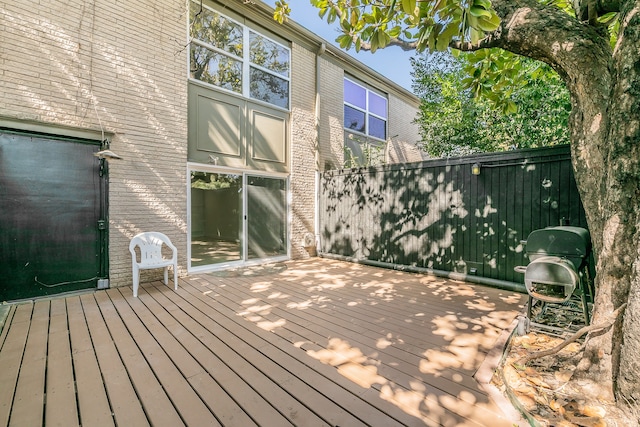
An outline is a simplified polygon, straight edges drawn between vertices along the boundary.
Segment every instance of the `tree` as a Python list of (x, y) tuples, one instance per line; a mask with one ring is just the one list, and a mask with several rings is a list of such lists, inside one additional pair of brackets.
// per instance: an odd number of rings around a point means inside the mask
[[(626, 310), (610, 328), (588, 335), (583, 358), (578, 367), (581, 379), (592, 381), (595, 388), (606, 388), (608, 395), (637, 419), (640, 411), (640, 229), (640, 0), (407, 0), (311, 0), (328, 22), (336, 22), (344, 33), (337, 38), (343, 48), (371, 49), (394, 45), (405, 49), (440, 50), (454, 48), (466, 51), (495, 48), (547, 63), (561, 76), (570, 94), (571, 112), (569, 119), (572, 158), (576, 179), (586, 212), (596, 257), (596, 294), (592, 322), (604, 322), (613, 311), (627, 303)], [(491, 67), (479, 69), (477, 90), (501, 91), (519, 70), (507, 61), (494, 61)], [(278, 0), (276, 19), (286, 16), (286, 1)], [(618, 26), (613, 45), (607, 27), (612, 23)]]
[(519, 76), (519, 83), (512, 85), (510, 97), (491, 99), (474, 96), (469, 84), (474, 80), (468, 74), (473, 74), (474, 68), (479, 61), (490, 60), (494, 53), (490, 50), (485, 50), (476, 54), (463, 54), (454, 56), (446, 52), (437, 52), (412, 58), (414, 83), (413, 90), (422, 99), (417, 120), (422, 138), (421, 148), (433, 157), (463, 155), (478, 152), (489, 152), (538, 147), (569, 143), (568, 119), (570, 104), (568, 92), (557, 74), (546, 64), (522, 57), (522, 70)]

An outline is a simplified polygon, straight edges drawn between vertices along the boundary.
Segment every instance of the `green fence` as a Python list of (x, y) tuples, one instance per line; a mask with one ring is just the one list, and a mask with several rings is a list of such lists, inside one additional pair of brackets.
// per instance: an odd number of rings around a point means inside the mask
[[(564, 224), (586, 227), (586, 219), (573, 174), (568, 145), (549, 148), (512, 151), (404, 164), (326, 172), (322, 174), (320, 188), (320, 249), (323, 254), (347, 257), (360, 261), (389, 264), (397, 267), (408, 266), (448, 272), (460, 273), (460, 277), (479, 278), (515, 283), (523, 283), (522, 275), (513, 271), (514, 266), (527, 264), (524, 242), (531, 231), (548, 226)], [(479, 175), (472, 174), (473, 165), (479, 166)]]

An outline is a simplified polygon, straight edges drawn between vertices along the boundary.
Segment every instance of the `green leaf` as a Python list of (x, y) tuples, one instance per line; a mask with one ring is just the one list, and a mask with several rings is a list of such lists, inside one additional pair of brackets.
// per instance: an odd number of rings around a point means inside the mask
[(517, 106), (514, 102), (509, 100), (505, 108), (505, 113), (508, 114), (513, 114), (517, 112), (518, 111), (518, 107)]
[(481, 7), (487, 10), (490, 10), (491, 8), (491, 1), (489, 0), (474, 0), (473, 4), (477, 6)]
[(404, 13), (412, 15), (415, 11), (416, 5), (416, 0), (402, 0), (402, 9)]
[(452, 39), (458, 32), (458, 27), (457, 23), (452, 22), (447, 25), (437, 37), (436, 50), (441, 51), (446, 50), (450, 43)]
[(388, 35), (393, 38), (398, 38), (400, 35), (402, 30), (400, 26), (395, 26), (388, 31)]
[(483, 8), (475, 6), (473, 6), (469, 8), (469, 13), (474, 16), (480, 18), (480, 17), (489, 18), (492, 16), (491, 12)]
[(384, 30), (380, 29), (377, 31), (377, 35), (378, 43), (379, 48), (383, 48), (388, 45), (390, 41), (390, 37), (389, 36)]
[(374, 33), (371, 38), (370, 43), (370, 49), (371, 53), (375, 53), (379, 46), (378, 45), (378, 38), (376, 33)]
[(609, 25), (613, 20), (617, 18), (618, 14), (617, 12), (609, 12), (597, 18), (597, 21), (605, 25)]
[(351, 46), (352, 40), (351, 36), (347, 34), (342, 34), (344, 35), (341, 35), (336, 38), (336, 42), (338, 42), (341, 48), (345, 49), (349, 49)]
[(474, 28), (471, 28), (470, 32), (469, 30), (469, 36), (471, 40), (471, 43), (476, 44), (479, 42), (483, 35), (483, 34)]
[(477, 24), (479, 29), (486, 32), (490, 32), (494, 31), (499, 27), (501, 20), (497, 15), (493, 15), (489, 18), (481, 17), (483, 18), (478, 18)]
[(395, 9), (397, 1), (396, 0), (392, 0), (391, 4), (389, 6), (387, 15), (387, 19), (391, 19), (394, 13), (395, 13)]

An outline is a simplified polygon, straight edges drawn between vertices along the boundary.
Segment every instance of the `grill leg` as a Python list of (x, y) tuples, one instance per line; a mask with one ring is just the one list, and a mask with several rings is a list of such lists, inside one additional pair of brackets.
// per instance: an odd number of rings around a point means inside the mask
[(533, 297), (529, 295), (527, 309), (527, 318), (531, 320), (532, 316), (532, 309), (533, 301)]
[(583, 307), (583, 313), (585, 321), (585, 325), (590, 325), (590, 320), (588, 302), (589, 284), (585, 281), (584, 275), (580, 275), (581, 298)]

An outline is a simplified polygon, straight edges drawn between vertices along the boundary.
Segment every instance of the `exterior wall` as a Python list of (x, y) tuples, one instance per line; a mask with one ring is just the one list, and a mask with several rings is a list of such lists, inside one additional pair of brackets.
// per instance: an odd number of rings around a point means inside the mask
[[(346, 72), (337, 64), (329, 59), (328, 55), (321, 57), (320, 65), (321, 75), (320, 90), (321, 94), (320, 111), (320, 157), (319, 166), (321, 171), (335, 169), (342, 169), (345, 161), (344, 144), (345, 145), (343, 80)], [(361, 80), (362, 83), (368, 83), (388, 96), (389, 113), (388, 120), (388, 141), (386, 163), (397, 163), (421, 161), (425, 159), (424, 154), (416, 145), (420, 138), (418, 125), (412, 123), (418, 112), (418, 101), (411, 103), (396, 95), (388, 88), (381, 87), (366, 80)]]
[(426, 153), (419, 149), (416, 144), (420, 139), (419, 130), (419, 126), (413, 122), (417, 115), (418, 111), (416, 107), (395, 96), (389, 95), (389, 135), (391, 136), (387, 151), (387, 164), (402, 163), (421, 161), (426, 159)]
[[(32, 2), (25, 0), (0, 0), (0, 105), (0, 121), (36, 124), (55, 134), (71, 130), (91, 133), (99, 141), (103, 134), (110, 142), (110, 149), (124, 159), (109, 162), (109, 276), (111, 286), (131, 285), (131, 260), (128, 247), (131, 237), (142, 231), (159, 231), (167, 234), (178, 249), (180, 274), (187, 273), (187, 178), (186, 173), (188, 138), (187, 14), (184, 1), (166, 0), (145, 0), (115, 3), (107, 0), (69, 0), (65, 2)], [(292, 42), (291, 117), (290, 241), (292, 258), (308, 257), (302, 243), (308, 234), (315, 234), (315, 171), (342, 167), (344, 156), (343, 103), (342, 82), (345, 67), (358, 68), (358, 63), (348, 63), (330, 47), (320, 58), (320, 122), (316, 129), (316, 50), (323, 41), (308, 33), (296, 38), (301, 29), (279, 27), (258, 5), (238, 5), (237, 12), (278, 33), (282, 30)], [(390, 94), (392, 136), (398, 134), (410, 140), (412, 129), (403, 120), (408, 116)], [(161, 270), (143, 271), (142, 281), (162, 276)]]
[(315, 54), (294, 43), (292, 47), (292, 71), (291, 146), (290, 211), (291, 222), (290, 235), (291, 255), (293, 259), (308, 257), (309, 253), (304, 249), (303, 240), (307, 233), (315, 234), (315, 180), (316, 160), (315, 92)]
[(99, 136), (102, 127), (111, 141), (111, 150), (124, 158), (109, 164), (110, 276), (112, 286), (131, 284), (131, 260), (128, 248), (130, 238), (138, 232), (153, 230), (166, 233), (178, 248), (181, 269), (186, 267), (186, 170), (187, 114), (186, 51), (178, 41), (185, 41), (185, 2), (148, 0), (126, 2), (70, 0), (66, 2), (34, 2), (23, 0), (0, 0), (0, 83), (3, 95), (0, 99), (0, 116), (93, 131)]
[(319, 128), (320, 146), (320, 160), (319, 164), (320, 170), (341, 169), (344, 163), (344, 132), (343, 117), (344, 111), (343, 107), (344, 103), (343, 84), (344, 74), (344, 70), (326, 57), (321, 57), (320, 64), (320, 74), (321, 78), (320, 85), (320, 124)]

